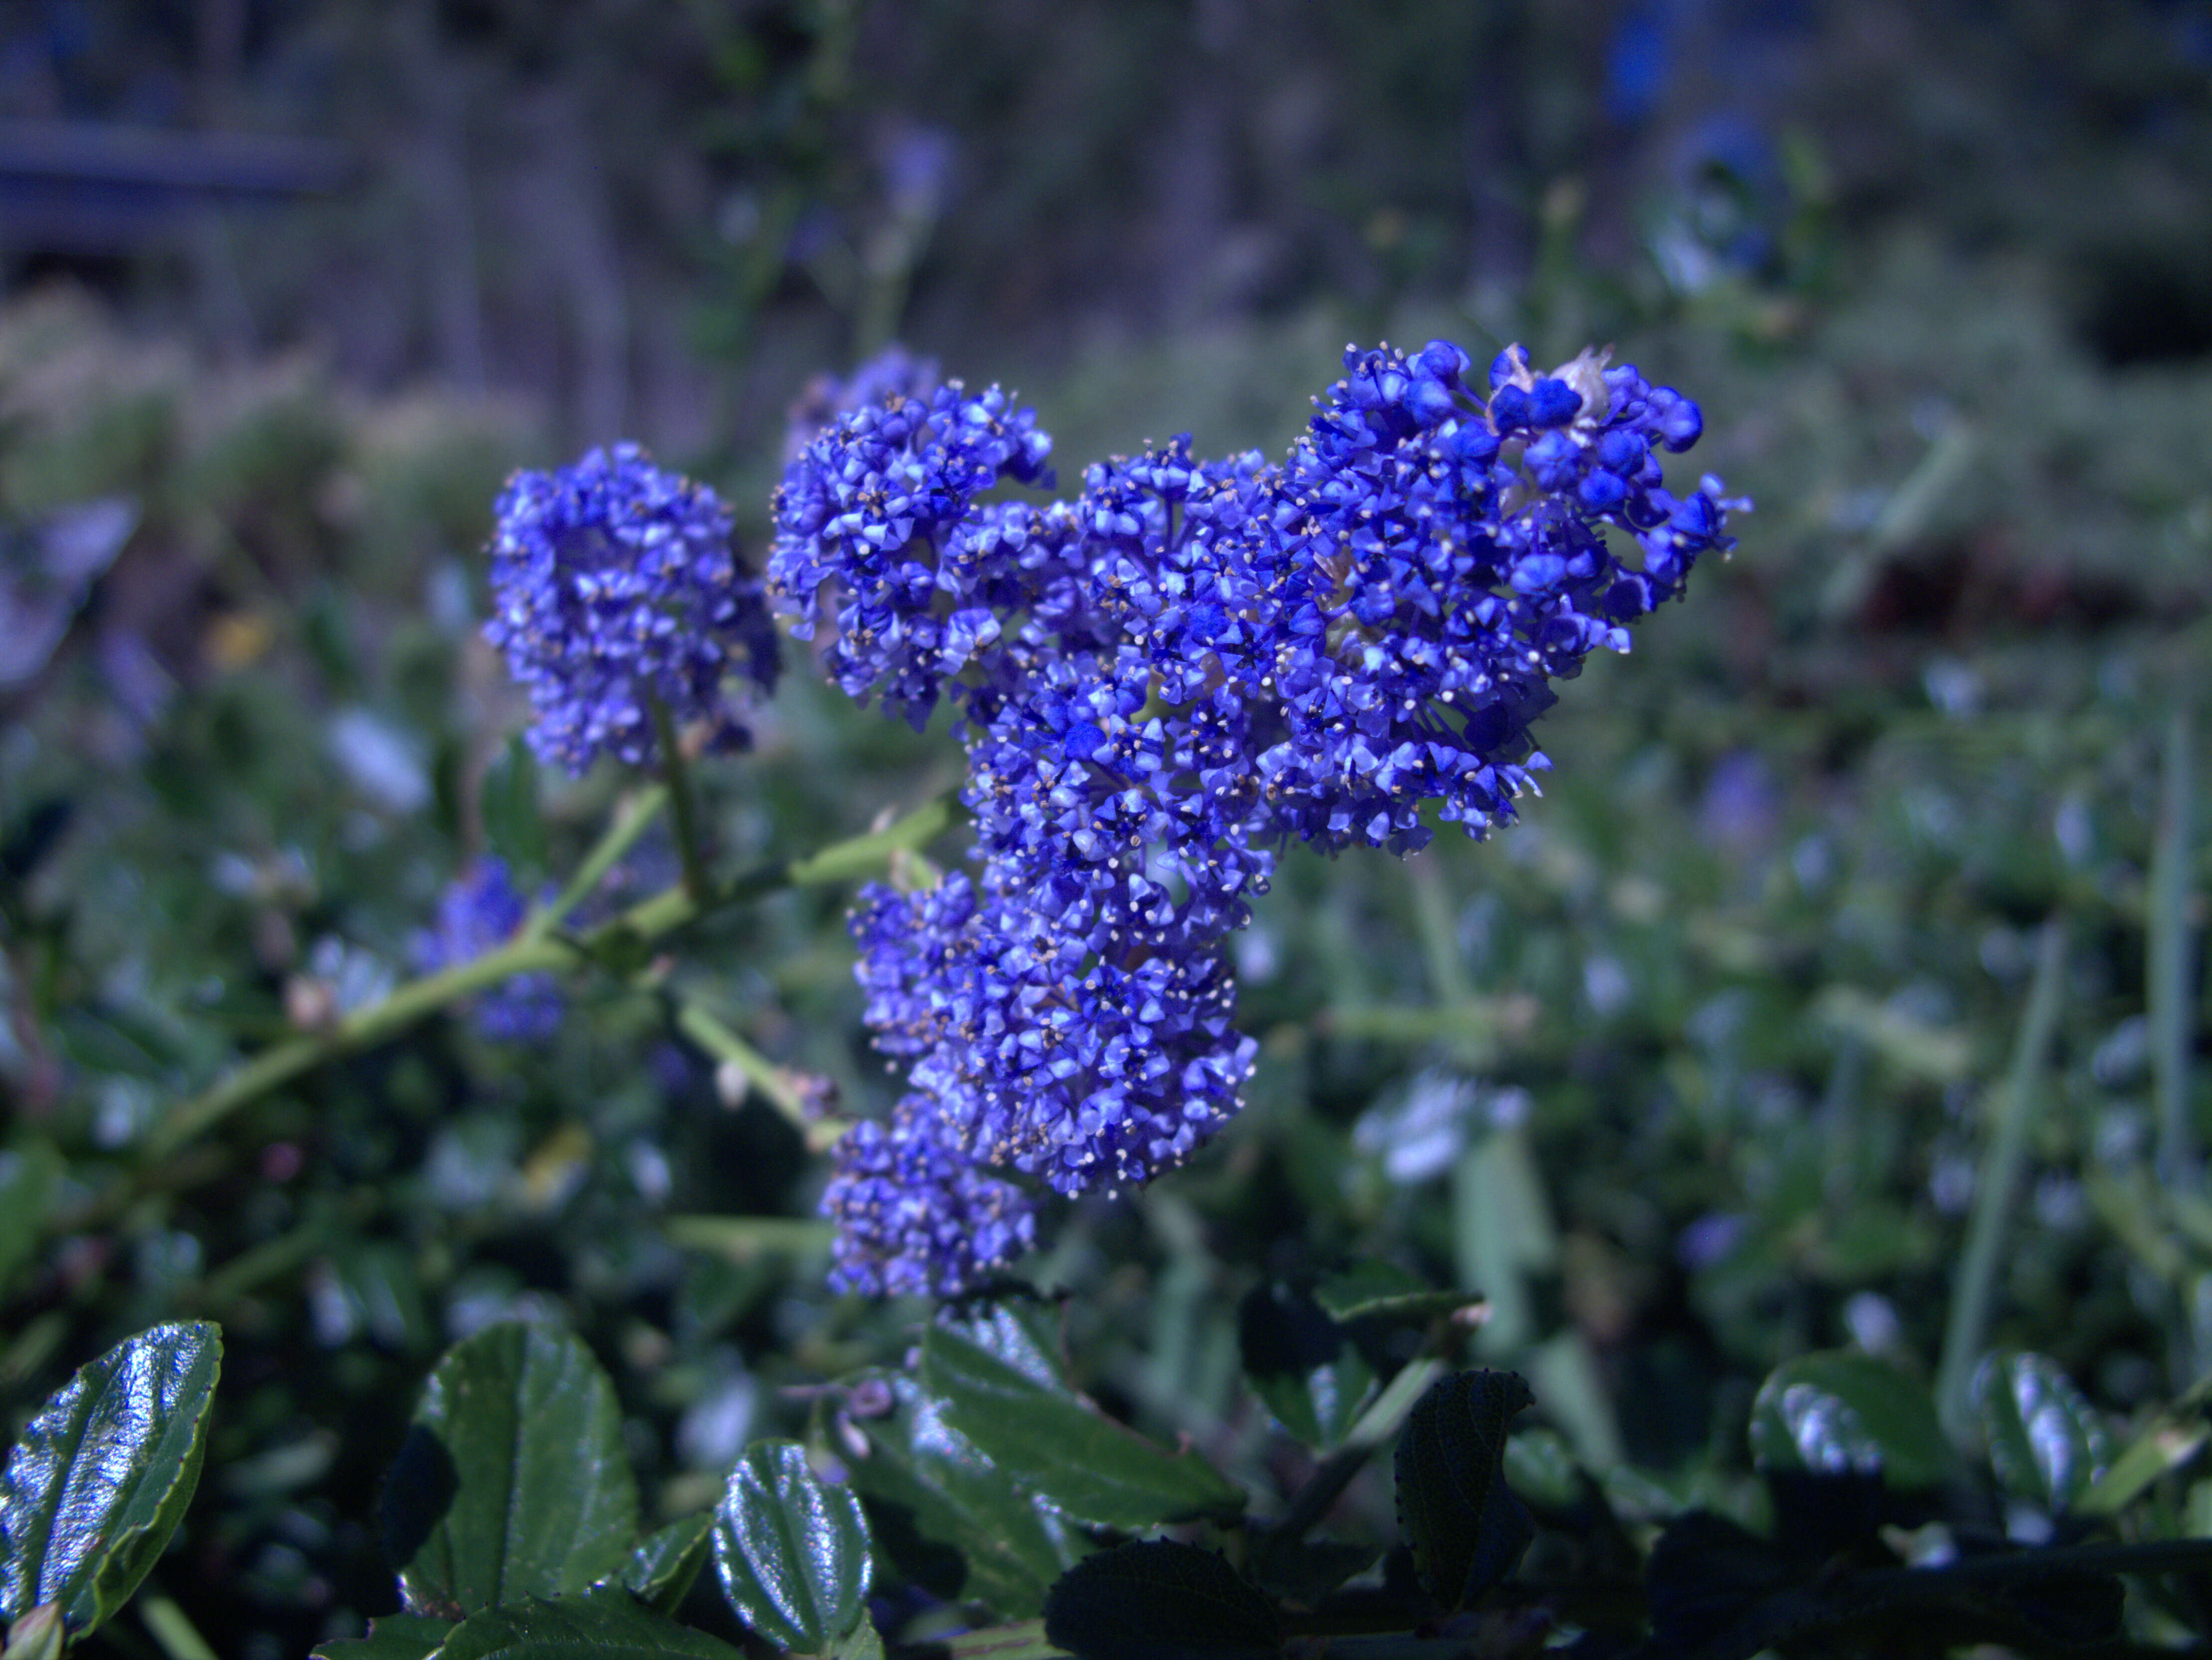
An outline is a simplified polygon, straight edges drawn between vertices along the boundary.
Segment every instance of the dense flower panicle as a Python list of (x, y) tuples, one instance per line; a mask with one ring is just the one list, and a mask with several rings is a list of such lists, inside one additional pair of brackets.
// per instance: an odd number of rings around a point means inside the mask
[[(434, 973), (474, 960), (506, 944), (525, 923), (528, 904), (513, 884), (504, 860), (487, 855), (447, 886), (440, 897), (434, 927), (416, 934), (412, 951), (418, 972)], [(544, 1042), (556, 1033), (564, 1014), (564, 1001), (556, 978), (548, 973), (532, 972), (514, 976), (476, 999), (472, 1017), (481, 1034), (495, 1042), (520, 1043)]]
[(1698, 407), (1593, 351), (1543, 375), (1512, 347), (1477, 387), (1467, 354), (1440, 341), (1414, 355), (1355, 350), (1286, 461), (1196, 459), (1188, 437), (1088, 468), (1079, 496), (1042, 508), (981, 498), (1003, 479), (1041, 482), (1050, 441), (997, 392), (919, 389), (904, 359), (855, 376), (872, 393), (800, 447), (778, 493), (770, 593), (848, 691), (917, 723), (950, 696), (967, 754), (977, 868), (917, 893), (870, 888), (852, 919), (870, 1025), (912, 1085), (891, 1125), (847, 1140), (824, 1207), (840, 1223), (840, 1282), (858, 1290), (957, 1288), (1028, 1238), (999, 1224), (979, 1248), (960, 1219), (1014, 1201), (975, 1184), (984, 1166), (1014, 1170), (1067, 1195), (1142, 1181), (1186, 1158), (1236, 1112), (1255, 1046), (1237, 1031), (1225, 948), (1288, 841), (1414, 850), (1429, 838), (1425, 812), (1484, 835), (1547, 767), (1529, 727), (1593, 648), (1627, 649), (1629, 624), (1679, 591), (1700, 553), (1732, 547), (1719, 481), (1671, 495), (1657, 458), (1696, 441)]
[(830, 1279), (833, 1288), (867, 1295), (957, 1295), (1024, 1253), (1035, 1241), (1035, 1205), (1018, 1187), (993, 1176), (927, 1127), (910, 1097), (886, 1124), (859, 1123), (841, 1138), (835, 1152), (836, 1167), (822, 1202), (823, 1213), (837, 1220)]
[(603, 752), (640, 765), (659, 757), (650, 705), (658, 699), (678, 724), (710, 722), (717, 747), (739, 747), (747, 739), (730, 696), (732, 678), (771, 690), (777, 670), (776, 639), (760, 583), (744, 570), (734, 550), (730, 517), (712, 490), (654, 466), (636, 446), (622, 445), (553, 472), (518, 471), (499, 499), (491, 547), (493, 615), (484, 631), (531, 696), (536, 714), (529, 738), (538, 756), (580, 775)]

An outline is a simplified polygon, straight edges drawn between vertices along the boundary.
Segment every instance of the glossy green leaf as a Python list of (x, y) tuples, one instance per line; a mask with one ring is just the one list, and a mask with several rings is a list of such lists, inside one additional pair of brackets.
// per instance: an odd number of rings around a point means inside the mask
[(2111, 1441), (2100, 1415), (2055, 1362), (2038, 1353), (1990, 1355), (1978, 1371), (1974, 1387), (1975, 1401), (1993, 1471), (2005, 1491), (2057, 1512), (2071, 1508), (2104, 1472), (2111, 1460)]
[(1279, 1283), (1256, 1285), (1240, 1300), (1237, 1316), (1240, 1353), (1248, 1383), (1288, 1435), (1316, 1450), (1331, 1450), (1341, 1444), (1375, 1393), (1376, 1377), (1360, 1351), (1315, 1299)]
[(165, 1548), (194, 1492), (203, 1460), (208, 1418), (221, 1365), (221, 1334), (211, 1322), (160, 1325), (130, 1339), (82, 1368), (33, 1417), (9, 1455), (0, 1490), (0, 1617), (12, 1620), (44, 1603), (59, 1603), (72, 1636), (79, 1636), (100, 1626), (128, 1598)]
[(1057, 1305), (1037, 1298), (1000, 1298), (979, 1309), (955, 1316), (940, 1317), (937, 1325), (951, 1331), (1044, 1387), (1064, 1391), (1069, 1387), (1060, 1353), (1059, 1310)]
[(1512, 1571), (1534, 1535), (1532, 1519), (1504, 1481), (1503, 1467), (1511, 1420), (1534, 1402), (1527, 1383), (1515, 1373), (1475, 1369), (1440, 1377), (1414, 1404), (1401, 1437), (1395, 1456), (1396, 1501), (1400, 1524), (1422, 1583), (1446, 1611), (1457, 1610), (1500, 1582)]
[(1838, 1350), (1807, 1354), (1785, 1363), (1769, 1376), (1754, 1400), (1748, 1435), (1754, 1462), (1762, 1468), (1802, 1468), (1821, 1474), (1880, 1472), (1892, 1487), (1917, 1488), (1936, 1485), (1949, 1466), (1950, 1452), (1929, 1389), (1891, 1364), (1860, 1352)]
[(1045, 1611), (1045, 1633), (1051, 1642), (1081, 1660), (1271, 1660), (1280, 1653), (1283, 1638), (1278, 1613), (1267, 1597), (1243, 1580), (1218, 1554), (1168, 1539), (1132, 1542), (1086, 1558), (1054, 1584)]
[(750, 1629), (786, 1648), (821, 1654), (863, 1623), (872, 1569), (870, 1535), (857, 1496), (850, 1488), (823, 1482), (809, 1466), (804, 1447), (792, 1441), (763, 1441), (750, 1446), (733, 1470), (714, 1522), (714, 1550), (726, 1594)]
[(638, 1498), (620, 1435), (619, 1414), (612, 1387), (586, 1347), (574, 1335), (545, 1324), (510, 1323), (492, 1326), (453, 1347), (434, 1369), (385, 1488), (383, 1517), (386, 1550), (400, 1567), (401, 1589), (409, 1612), (455, 1620), (507, 1602), (572, 1593), (624, 1572), (637, 1537)]
[(1243, 1510), (1243, 1494), (1194, 1452), (1170, 1454), (1102, 1414), (1070, 1392), (1042, 1383), (947, 1327), (937, 1326), (924, 1335), (922, 1370), (924, 1388), (942, 1400), (946, 1420), (1027, 1491), (1043, 1496), (1072, 1519), (1126, 1530), (1206, 1516), (1231, 1518)]
[(401, 1614), (372, 1619), (366, 1638), (335, 1639), (316, 1645), (310, 1652), (316, 1660), (424, 1660), (436, 1651), (454, 1627), (454, 1621)]
[(1420, 1322), (1466, 1306), (1478, 1299), (1462, 1291), (1439, 1290), (1413, 1274), (1381, 1260), (1369, 1260), (1342, 1272), (1323, 1277), (1315, 1287), (1314, 1299), (1330, 1317), (1342, 1323), (1369, 1316)]
[(514, 1602), (475, 1614), (455, 1627), (436, 1652), (437, 1660), (741, 1660), (740, 1650), (680, 1623), (614, 1588), (602, 1588), (580, 1596)]
[(20, 1146), (0, 1150), (0, 1291), (4, 1291), (8, 1280), (39, 1245), (53, 1189), (64, 1164), (56, 1148), (43, 1141), (32, 1141)]
[(672, 1614), (681, 1603), (713, 1552), (713, 1513), (704, 1512), (671, 1523), (636, 1545), (621, 1574), (621, 1584), (648, 1605)]
[(978, 1601), (1009, 1619), (1041, 1613), (1048, 1589), (1088, 1548), (1084, 1536), (1047, 1502), (1021, 1490), (976, 1447), (945, 1421), (941, 1404), (909, 1377), (893, 1379), (895, 1411), (862, 1422), (871, 1455), (851, 1462), (851, 1483), (869, 1502), (875, 1540), (907, 1577), (949, 1601)]

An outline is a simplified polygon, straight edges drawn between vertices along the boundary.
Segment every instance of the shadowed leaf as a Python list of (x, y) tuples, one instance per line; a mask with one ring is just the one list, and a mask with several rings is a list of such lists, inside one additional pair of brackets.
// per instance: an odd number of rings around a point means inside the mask
[(1395, 1465), (1399, 1520), (1423, 1584), (1446, 1611), (1456, 1610), (1502, 1581), (1512, 1571), (1534, 1536), (1534, 1526), (1527, 1511), (1504, 1481), (1503, 1465), (1511, 1419), (1534, 1402), (1528, 1383), (1515, 1373), (1470, 1370), (1441, 1378), (1415, 1403), (1399, 1442)]
[(1054, 1585), (1045, 1606), (1045, 1630), (1049, 1641), (1083, 1660), (1269, 1660), (1281, 1652), (1282, 1633), (1274, 1606), (1215, 1554), (1166, 1539), (1129, 1543), (1091, 1556), (1073, 1568)]

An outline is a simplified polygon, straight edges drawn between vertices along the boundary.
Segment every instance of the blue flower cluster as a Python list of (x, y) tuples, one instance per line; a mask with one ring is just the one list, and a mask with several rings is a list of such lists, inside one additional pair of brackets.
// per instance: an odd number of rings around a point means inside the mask
[(493, 615), (484, 631), (531, 696), (536, 714), (529, 737), (538, 756), (580, 775), (602, 752), (639, 765), (659, 758), (651, 704), (658, 700), (678, 725), (707, 722), (715, 748), (741, 747), (746, 740), (726, 684), (732, 677), (772, 690), (777, 668), (777, 641), (758, 581), (747, 575), (735, 551), (729, 514), (710, 489), (656, 467), (635, 445), (622, 445), (553, 472), (518, 471), (496, 502), (491, 568)]
[(832, 423), (812, 410), (778, 490), (768, 593), (847, 692), (919, 725), (949, 699), (966, 752), (978, 867), (915, 893), (870, 888), (852, 921), (878, 1047), (909, 1064), (911, 1089), (890, 1126), (849, 1134), (823, 1204), (839, 1226), (836, 1282), (865, 1292), (964, 1286), (1028, 1246), (1033, 1221), (1001, 1167), (1069, 1195), (1140, 1182), (1185, 1158), (1236, 1111), (1255, 1045), (1237, 1031), (1224, 949), (1288, 842), (1414, 851), (1430, 837), (1425, 811), (1483, 836), (1547, 765), (1528, 728), (1592, 648), (1627, 649), (1629, 624), (1679, 591), (1699, 554), (1733, 547), (1719, 481), (1671, 493), (1658, 459), (1699, 436), (1697, 406), (1595, 351), (1540, 374), (1517, 346), (1498, 356), (1478, 388), (1466, 353), (1441, 341), (1415, 355), (1355, 349), (1288, 459), (1196, 459), (1187, 440), (1091, 466), (1075, 498), (1040, 506), (993, 493), (1007, 482), (1049, 487), (1049, 439), (998, 389), (920, 386), (910, 362), (855, 376), (866, 398)]
[[(419, 972), (433, 973), (470, 962), (506, 944), (525, 923), (527, 903), (514, 886), (503, 860), (487, 855), (448, 885), (440, 897), (434, 927), (416, 934), (412, 952)], [(515, 976), (476, 999), (472, 1017), (480, 1033), (495, 1043), (542, 1043), (558, 1031), (565, 1005), (556, 980), (550, 973), (532, 972)]]

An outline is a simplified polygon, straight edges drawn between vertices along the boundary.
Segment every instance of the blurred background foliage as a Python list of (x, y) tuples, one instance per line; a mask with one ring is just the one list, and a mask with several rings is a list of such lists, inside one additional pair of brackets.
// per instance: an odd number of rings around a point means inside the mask
[[(1187, 1431), (1262, 1495), (1305, 1473), (1237, 1382), (1236, 1299), (1259, 1281), (1376, 1256), (1492, 1298), (1486, 1352), (1531, 1372), (1542, 1415), (1595, 1467), (1633, 1462), (1646, 1498), (1741, 1495), (1751, 1392), (1785, 1358), (1850, 1343), (1934, 1372), (1998, 1096), (2047, 921), (2063, 931), (2062, 1001), (1996, 1277), (1989, 1341), (2050, 1353), (2118, 1422), (2139, 1422), (2212, 1368), (2212, 1211), (2203, 1180), (2202, 930), (2212, 504), (2212, 9), (2200, 3), (1396, 0), (1373, 4), (638, 0), (23, 0), (0, 15), (0, 670), (1, 1395), (18, 1419), (81, 1360), (155, 1319), (219, 1318), (229, 1348), (206, 1486), (156, 1583), (222, 1654), (288, 1656), (392, 1605), (370, 1517), (418, 1379), (448, 1341), (518, 1309), (565, 1318), (612, 1369), (653, 1515), (708, 1502), (744, 1439), (801, 1423), (812, 1385), (900, 1353), (918, 1310), (830, 1299), (811, 1211), (821, 1172), (781, 1118), (729, 1092), (673, 1021), (675, 990), (867, 1112), (892, 1088), (860, 1039), (840, 893), (793, 893), (708, 921), (641, 982), (580, 979), (553, 1043), (504, 1050), (453, 1018), (305, 1078), (157, 1163), (141, 1146), (155, 1116), (248, 1053), (403, 978), (447, 879), (495, 847), (533, 885), (571, 871), (625, 781), (537, 780), (544, 834), (514, 827), (515, 696), (477, 636), (489, 502), (504, 472), (628, 435), (722, 488), (757, 550), (786, 409), (808, 380), (897, 337), (967, 377), (1019, 385), (1073, 478), (1087, 459), (1189, 429), (1201, 453), (1285, 447), (1346, 340), (1527, 342), (1542, 362), (1606, 339), (1706, 410), (1698, 461), (1759, 501), (1736, 559), (1568, 693), (1543, 730), (1558, 769), (1517, 830), (1397, 863), (1291, 857), (1240, 952), (1243, 1020), (1263, 1043), (1249, 1112), (1190, 1168), (1143, 1194), (1066, 1213), (1031, 1277), (1062, 1287), (1081, 1383), (1155, 1431)], [(955, 783), (957, 751), (844, 707), (799, 670), (760, 723), (757, 754), (706, 773), (713, 831), (730, 866), (802, 852)], [(634, 897), (673, 873), (650, 840), (611, 879)], [(113, 139), (167, 134), (168, 173)], [(1379, 1479), (1346, 1503), (1387, 1532)], [(98, 1643), (155, 1652), (126, 1621)]]

